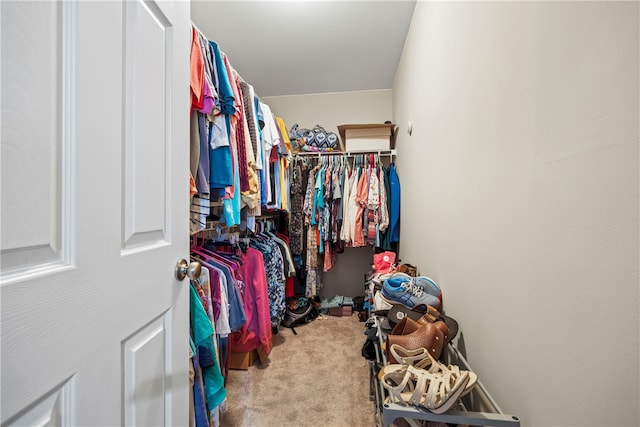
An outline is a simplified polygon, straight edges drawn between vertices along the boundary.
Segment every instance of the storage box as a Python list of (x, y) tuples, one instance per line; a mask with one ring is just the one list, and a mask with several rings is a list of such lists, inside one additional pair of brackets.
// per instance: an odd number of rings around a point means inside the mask
[(268, 355), (263, 352), (260, 348), (247, 352), (230, 352), (230, 369), (243, 370), (247, 370), (251, 366), (255, 364), (256, 360), (260, 360), (260, 363), (264, 363)]
[(257, 352), (258, 351), (254, 350), (250, 352), (231, 352), (229, 358), (230, 356), (230, 369), (234, 369), (247, 370), (249, 366), (252, 366), (255, 362), (257, 358)]
[(350, 152), (359, 151), (366, 152), (391, 150), (394, 146), (394, 134), (395, 124), (348, 124), (337, 126), (342, 140), (344, 142), (345, 150)]
[(338, 307), (335, 307), (329, 308), (329, 315), (333, 316), (342, 317), (347, 316), (347, 317), (352, 315), (352, 306), (342, 306)]

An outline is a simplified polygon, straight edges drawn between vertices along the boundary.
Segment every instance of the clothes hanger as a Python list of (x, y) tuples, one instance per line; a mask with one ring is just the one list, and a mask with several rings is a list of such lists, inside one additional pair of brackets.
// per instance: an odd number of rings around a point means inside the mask
[[(237, 233), (227, 231), (226, 233), (222, 233), (223, 229), (218, 225), (215, 227), (216, 235), (215, 239), (203, 239), (201, 246), (197, 247), (198, 251), (196, 251), (215, 258), (213, 259), (222, 260), (219, 258), (227, 259), (241, 263), (238, 253), (237, 254), (238, 249), (242, 250), (236, 242), (235, 236)], [(222, 248), (226, 248), (230, 250), (222, 250)]]
[[(242, 265), (242, 260), (237, 252), (240, 248), (236, 244), (232, 245), (228, 242), (221, 242), (215, 242), (217, 246), (210, 244), (201, 248), (195, 253), (200, 253), (204, 255), (209, 256), (211, 260), (221, 262), (227, 262), (229, 261), (239, 263), (237, 264)], [(227, 246), (232, 250), (231, 252), (225, 251), (221, 251), (222, 248), (219, 244), (221, 243), (224, 245), (231, 245)], [(214, 246), (213, 248), (210, 246)]]

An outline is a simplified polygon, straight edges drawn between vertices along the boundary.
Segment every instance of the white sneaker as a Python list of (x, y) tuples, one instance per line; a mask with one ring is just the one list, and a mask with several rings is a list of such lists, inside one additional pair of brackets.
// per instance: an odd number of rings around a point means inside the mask
[(383, 297), (381, 292), (377, 290), (374, 296), (374, 311), (377, 312), (387, 311), (391, 309), (393, 306), (390, 302)]

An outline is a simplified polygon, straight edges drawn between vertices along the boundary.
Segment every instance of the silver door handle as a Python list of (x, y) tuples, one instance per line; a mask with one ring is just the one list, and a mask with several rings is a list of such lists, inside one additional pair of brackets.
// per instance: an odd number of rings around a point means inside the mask
[(186, 259), (181, 259), (177, 262), (175, 272), (176, 278), (180, 281), (187, 277), (192, 280), (197, 279), (200, 275), (202, 267), (199, 262), (195, 262), (188, 263)]

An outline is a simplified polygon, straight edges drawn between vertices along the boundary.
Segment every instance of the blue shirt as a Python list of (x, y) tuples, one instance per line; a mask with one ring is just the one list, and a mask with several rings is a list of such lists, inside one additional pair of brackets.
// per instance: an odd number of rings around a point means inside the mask
[(400, 227), (399, 223), (400, 219), (400, 184), (398, 176), (395, 169), (395, 165), (391, 164), (389, 167), (389, 178), (391, 207), (390, 214), (390, 242), (398, 242), (400, 235)]
[(236, 112), (235, 105), (235, 99), (228, 74), (227, 73), (223, 58), (218, 46), (214, 41), (209, 41), (214, 53), (214, 60), (215, 74), (217, 77), (219, 101), (220, 101), (220, 109), (223, 114), (228, 115), (232, 115)]

